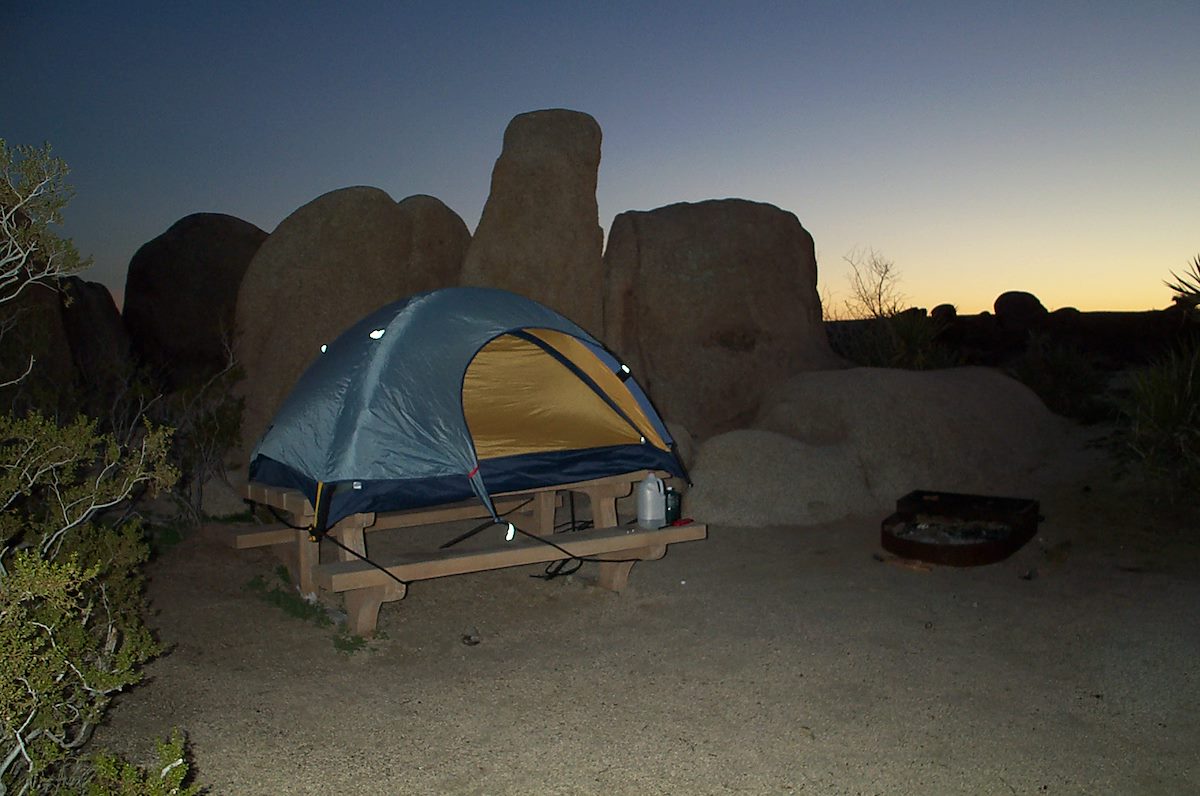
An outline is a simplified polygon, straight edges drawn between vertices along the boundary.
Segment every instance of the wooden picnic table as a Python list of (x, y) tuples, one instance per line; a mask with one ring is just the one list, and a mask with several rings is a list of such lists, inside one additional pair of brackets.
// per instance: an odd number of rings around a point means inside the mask
[[(344, 594), (350, 632), (365, 636), (375, 632), (380, 604), (404, 598), (411, 581), (582, 557), (599, 561), (598, 584), (615, 592), (624, 589), (634, 562), (662, 558), (669, 543), (706, 539), (707, 525), (697, 523), (653, 529), (619, 524), (616, 503), (651, 471), (643, 470), (609, 477), (493, 495), (493, 504), (499, 516), (515, 516), (514, 524), (537, 538), (521, 535), (502, 544), (480, 549), (436, 549), (378, 558), (367, 556), (366, 534), (491, 516), (481, 501), (475, 500), (427, 508), (381, 513), (360, 513), (342, 519), (327, 532), (342, 545), (335, 548), (335, 560), (321, 562), (321, 546), (307, 529), (313, 524), (313, 506), (301, 492), (253, 483), (246, 486), (245, 497), (290, 515), (290, 523), (214, 528), (234, 549), (269, 547), (286, 563), (303, 595), (315, 595), (320, 591)], [(592, 529), (555, 534), (555, 511), (562, 503), (562, 492), (581, 493), (589, 498)]]

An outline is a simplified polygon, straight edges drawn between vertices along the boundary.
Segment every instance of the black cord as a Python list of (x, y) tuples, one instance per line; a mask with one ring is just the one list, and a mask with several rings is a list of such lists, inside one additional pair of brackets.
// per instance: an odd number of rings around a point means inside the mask
[[(471, 530), (448, 541), (439, 546), (439, 549), (446, 549), (475, 535), (494, 524), (496, 520), (488, 519), (483, 522)], [(531, 497), (498, 517), (505, 517), (514, 512), (519, 510), (532, 502), (533, 498)]]
[[(507, 524), (516, 532), (554, 548), (564, 554), (567, 560), (574, 562), (579, 562), (579, 566), (569, 572), (562, 572), (546, 576), (532, 575), (532, 577), (548, 580), (558, 576), (571, 574), (579, 569), (583, 562), (606, 563), (636, 563), (642, 560), (637, 558), (627, 559), (602, 559), (585, 556), (577, 556), (545, 537), (530, 533), (510, 522)], [(552, 565), (556, 563), (562, 564), (566, 562), (551, 562)], [(547, 572), (552, 568), (548, 565)]]
[[(274, 506), (267, 504), (263, 504), (274, 517), (277, 521), (291, 529), (307, 531), (312, 530), (309, 528), (296, 525), (293, 524), (282, 516)], [(252, 505), (261, 505), (253, 501), (251, 501)]]
[[(569, 576), (579, 571), (582, 566), (582, 561), (572, 561), (568, 559), (564, 559), (550, 562), (546, 567), (543, 573), (530, 575), (530, 577), (548, 581), (558, 577)], [(568, 491), (570, 517), (569, 521), (554, 526), (554, 532), (573, 532), (583, 530), (592, 526), (591, 521), (577, 521), (575, 511), (575, 495), (573, 491)], [(575, 564), (570, 570), (565, 569), (569, 562)]]
[[(542, 574), (531, 574), (529, 577), (548, 581), (558, 577), (562, 577), (572, 575), (581, 569), (582, 565), (582, 561), (572, 561), (562, 559), (550, 562)], [(574, 565), (570, 570), (563, 571), (568, 563), (573, 563)]]
[(379, 570), (398, 583), (406, 588), (411, 583), (401, 579), (379, 564), (373, 561), (349, 547), (343, 544), (333, 536), (327, 534), (325, 538), (328, 538), (336, 546), (345, 551), (350, 553), (362, 561), (369, 564)]

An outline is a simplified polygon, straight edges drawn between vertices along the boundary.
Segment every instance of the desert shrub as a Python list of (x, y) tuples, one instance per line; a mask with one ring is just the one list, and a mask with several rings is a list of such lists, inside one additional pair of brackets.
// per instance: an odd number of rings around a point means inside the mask
[[(99, 523), (100, 514), (126, 503), (137, 489), (168, 489), (178, 476), (168, 459), (171, 430), (143, 421), (129, 426), (127, 435), (99, 431), (96, 419), (49, 417), (29, 407), (0, 416), (0, 794), (57, 793), (164, 793), (137, 787), (132, 778), (138, 769), (115, 763), (128, 789), (105, 786), (106, 759), (92, 759), (87, 746), (113, 695), (140, 680), (140, 666), (160, 651), (144, 622), (141, 572), (148, 550), (137, 522)], [(12, 303), (33, 282), (49, 283), (84, 266), (74, 249), (51, 230), (70, 194), (64, 183), (67, 167), (46, 148), (10, 148), (0, 139), (0, 307)], [(31, 370), (37, 355), (29, 352), (25, 371), (5, 378), (6, 386), (19, 386)], [(0, 344), (11, 346), (13, 325), (0, 328)], [(143, 783), (165, 782), (166, 773), (155, 780), (149, 772)]]
[(946, 327), (944, 320), (930, 318), (923, 310), (902, 310), (905, 299), (899, 288), (900, 273), (893, 261), (873, 249), (852, 251), (843, 258), (850, 268), (847, 276), (851, 298), (844, 302), (845, 320), (826, 324), (827, 335), (833, 352), (859, 365), (909, 369), (938, 369), (963, 364), (956, 351), (939, 340)]
[(1159, 360), (1133, 374), (1128, 391), (1119, 401), (1120, 421), (1116, 437), (1119, 453), (1142, 469), (1145, 474), (1173, 500), (1183, 496), (1194, 496), (1200, 487), (1200, 340), (1193, 336)]
[(149, 551), (136, 521), (110, 528), (93, 522), (98, 512), (124, 501), (141, 483), (163, 488), (174, 480), (174, 472), (166, 462), (169, 431), (148, 427), (136, 449), (122, 449), (112, 437), (97, 434), (94, 422), (81, 418), (66, 427), (35, 414), (24, 418), (0, 417), (0, 658), (0, 782), (9, 793), (75, 790), (88, 776), (84, 748), (113, 694), (140, 680), (139, 666), (160, 651), (143, 622), (140, 566)]
[(962, 364), (961, 355), (954, 349), (938, 340), (945, 327), (944, 322), (929, 317), (918, 311), (909, 311), (890, 316), (827, 325), (832, 351), (858, 365), (921, 370), (952, 367)]
[(899, 314), (903, 309), (905, 298), (899, 289), (900, 273), (894, 262), (872, 248), (864, 250), (855, 249), (842, 258), (850, 268), (847, 275), (851, 296), (844, 304), (847, 318), (887, 318)]
[(231, 359), (225, 368), (202, 383), (184, 386), (155, 403), (151, 415), (158, 421), (175, 429), (170, 458), (181, 474), (173, 493), (189, 524), (195, 525), (203, 519), (203, 487), (212, 477), (223, 477), (225, 453), (239, 441), (240, 437), (244, 401), (233, 394), (233, 386), (242, 376), (242, 371)]
[(1069, 345), (1055, 341), (1047, 335), (1031, 332), (1025, 350), (1005, 368), (1007, 372), (1030, 388), (1053, 413), (1090, 423), (1107, 418), (1111, 415), (1111, 406), (1104, 396), (1108, 379), (1093, 358)]
[(168, 524), (184, 527), (194, 527), (202, 521), (203, 487), (211, 478), (224, 476), (224, 454), (239, 441), (244, 401), (233, 393), (233, 388), (243, 373), (231, 356), (224, 368), (203, 380), (171, 388), (162, 377), (143, 366), (134, 367), (121, 375), (122, 390), (119, 397), (101, 419), (103, 430), (110, 430), (119, 437), (128, 435), (128, 430), (146, 419), (174, 430), (168, 457), (180, 475), (171, 491), (175, 512)]

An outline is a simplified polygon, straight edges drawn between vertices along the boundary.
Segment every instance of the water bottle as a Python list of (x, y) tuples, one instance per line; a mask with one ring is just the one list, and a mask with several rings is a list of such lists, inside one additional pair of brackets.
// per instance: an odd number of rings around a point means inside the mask
[(666, 524), (671, 524), (680, 519), (681, 513), (681, 494), (672, 487), (668, 486), (666, 489), (665, 500), (665, 520)]
[(637, 507), (637, 523), (641, 528), (654, 529), (661, 528), (666, 524), (665, 485), (663, 481), (651, 472), (638, 484), (636, 497)]

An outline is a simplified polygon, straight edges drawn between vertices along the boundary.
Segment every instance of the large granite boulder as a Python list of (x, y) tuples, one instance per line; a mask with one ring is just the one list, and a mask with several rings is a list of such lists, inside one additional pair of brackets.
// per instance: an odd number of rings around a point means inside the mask
[(831, 352), (822, 322), (813, 239), (794, 215), (771, 205), (733, 198), (692, 204), (681, 203), (646, 212), (625, 212), (614, 219), (604, 260), (606, 271), (604, 340), (627, 362), (666, 418), (684, 425), (701, 438), (745, 425), (757, 413), (764, 392), (800, 370), (840, 367), (844, 363)]
[(71, 276), (60, 280), (60, 296), (62, 303), (62, 319), (75, 367), (86, 389), (87, 407), (95, 412), (102, 412), (110, 407), (112, 398), (128, 385), (133, 376), (133, 367), (130, 339), (110, 290), (102, 284)]
[(759, 429), (741, 429), (713, 436), (702, 445), (697, 463), (690, 472), (694, 486), (685, 494), (685, 514), (710, 523), (743, 527), (761, 527), (775, 525), (809, 525), (832, 521), (876, 506), (876, 500), (863, 477), (851, 451), (843, 447), (814, 445), (776, 432)]
[(130, 262), (126, 280), (123, 316), (137, 355), (156, 372), (168, 389), (201, 381), (220, 371), (228, 363), (228, 347), (232, 340), (238, 290), (249, 264), (268, 234), (252, 224), (232, 216), (215, 213), (198, 213), (181, 218), (162, 234), (140, 247)]
[(912, 371), (872, 368), (802, 373), (770, 392), (752, 430), (720, 435), (704, 442), (691, 473), (695, 486), (689, 493), (689, 512), (711, 522), (740, 525), (807, 524), (891, 508), (898, 498), (916, 489), (1010, 495), (1030, 488), (1042, 467), (1051, 461), (1067, 436), (1069, 423), (1053, 415), (1026, 386), (990, 368), (968, 367), (937, 371)]
[(369, 312), (410, 294), (455, 285), (470, 236), (465, 224), (454, 212), (433, 197), (415, 196), (396, 204), (385, 191), (362, 186), (336, 190), (321, 196), (290, 214), (261, 246), (244, 275), (237, 303), (236, 356), (246, 374), (237, 391), (245, 400), (241, 447), (231, 455), (231, 465), (244, 465), (251, 449), (298, 378), (319, 352), (319, 348)]
[(462, 284), (502, 288), (530, 297), (562, 313), (595, 335), (601, 334), (603, 291), (602, 258), (603, 234), (599, 224), (596, 192), (602, 132), (594, 119), (587, 114), (566, 110), (542, 110), (516, 116), (505, 131), (502, 150), (492, 173), (491, 190), (462, 269)]

